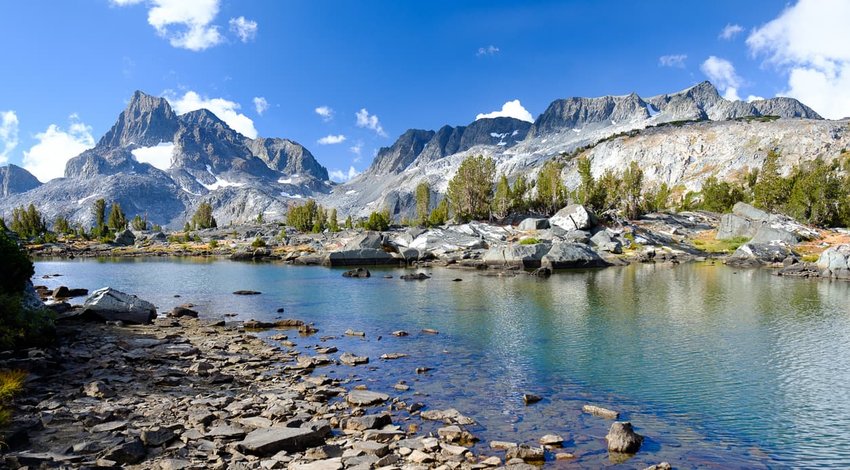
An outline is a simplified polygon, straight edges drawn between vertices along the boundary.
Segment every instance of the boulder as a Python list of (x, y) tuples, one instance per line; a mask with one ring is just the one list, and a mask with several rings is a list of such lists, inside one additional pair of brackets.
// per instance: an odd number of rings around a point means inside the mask
[(407, 274), (400, 276), (400, 279), (408, 281), (422, 280), (431, 279), (429, 278), (431, 277), (424, 273), (410, 273), (412, 274)]
[(379, 429), (385, 426), (392, 424), (390, 414), (384, 413), (382, 414), (375, 414), (349, 418), (344, 424), (344, 430), (363, 431), (369, 429)]
[(380, 232), (366, 231), (357, 235), (346, 243), (343, 248), (343, 250), (359, 250), (368, 249), (381, 250), (383, 247), (383, 238)]
[(770, 226), (765, 224), (760, 226), (756, 231), (750, 242), (758, 244), (769, 243), (776, 241), (791, 245), (798, 243), (799, 241), (798, 237), (793, 233), (783, 229)]
[(156, 309), (153, 304), (109, 287), (96, 290), (83, 304), (81, 313), (87, 317), (92, 317), (106, 321), (122, 321), (128, 323), (146, 324), (151, 322), (156, 316)]
[(609, 265), (600, 256), (586, 245), (573, 243), (555, 242), (547, 253), (542, 257), (541, 262), (542, 267), (553, 269), (564, 269), (602, 267)]
[(758, 229), (763, 224), (760, 222), (754, 222), (748, 219), (732, 213), (722, 215), (720, 221), (717, 234), (715, 238), (721, 240), (743, 237), (752, 238)]
[(341, 354), (339, 358), (342, 363), (346, 365), (354, 366), (357, 365), (366, 364), (370, 361), (367, 356), (357, 356), (348, 352), (344, 352), (346, 353)]
[(547, 229), (550, 227), (549, 220), (544, 218), (526, 218), (520, 222), (517, 228), (520, 230), (527, 231)]
[(613, 419), (615, 420), (619, 418), (619, 413), (615, 411), (597, 406), (593, 405), (584, 405), (582, 409), (584, 413), (587, 413), (604, 418), (609, 419)]
[(611, 233), (607, 230), (602, 230), (591, 236), (590, 242), (592, 246), (596, 247), (599, 251), (603, 251), (618, 254), (622, 253), (622, 243), (613, 237)]
[(395, 265), (402, 264), (404, 260), (401, 255), (390, 253), (382, 249), (365, 248), (363, 249), (345, 249), (329, 253), (323, 260), (323, 264), (327, 266), (347, 266), (370, 265)]
[(582, 205), (576, 204), (571, 204), (561, 209), (553, 216), (549, 220), (550, 225), (559, 227), (567, 231), (576, 230), (586, 230), (597, 225), (598, 221), (594, 213)]
[(169, 312), (167, 316), (175, 318), (185, 317), (198, 318), (199, 313), (185, 305), (175, 307)]
[(633, 428), (630, 422), (616, 422), (612, 424), (606, 437), (609, 452), (625, 453), (632, 454), (637, 453), (643, 441), (643, 437), (634, 432)]
[(484, 263), (490, 266), (527, 269), (534, 269), (541, 266), (541, 259), (549, 250), (549, 245), (541, 243), (531, 245), (513, 244), (505, 246), (500, 246), (492, 247), (484, 254), (483, 259)]
[(816, 263), (821, 276), (826, 277), (831, 277), (841, 279), (850, 279), (850, 245), (846, 244), (842, 244), (829, 248), (822, 253)]
[(732, 209), (732, 214), (755, 221), (766, 222), (771, 218), (770, 214), (749, 204), (742, 202), (737, 202)]
[(753, 267), (767, 264), (780, 263), (790, 256), (794, 255), (793, 251), (786, 245), (777, 242), (771, 243), (747, 243), (739, 247), (727, 260), (727, 264), (732, 266), (749, 267)]
[(132, 231), (128, 229), (123, 230), (123, 231), (116, 233), (114, 241), (116, 245), (127, 246), (132, 246), (135, 242), (136, 238)]
[(75, 289), (70, 289), (65, 286), (60, 286), (53, 290), (52, 297), (56, 299), (61, 298), (70, 298), (83, 296), (88, 295), (88, 289), (77, 288)]
[(518, 445), (520, 446), (510, 448), (506, 450), (505, 458), (509, 461), (512, 459), (520, 459), (526, 462), (544, 462), (545, 458), (545, 450), (541, 447), (532, 447), (525, 445)]
[(324, 444), (324, 438), (320, 432), (309, 428), (274, 427), (255, 430), (247, 434), (243, 440), (235, 445), (240, 452), (263, 457), (271, 456), (281, 451), (292, 452), (301, 452), (310, 447), (316, 447)]

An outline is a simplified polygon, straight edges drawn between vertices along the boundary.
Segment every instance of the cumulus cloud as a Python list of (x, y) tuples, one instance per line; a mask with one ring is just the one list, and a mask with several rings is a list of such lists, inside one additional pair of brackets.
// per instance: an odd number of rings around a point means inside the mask
[(254, 97), (253, 102), (256, 111), (258, 115), (263, 115), (265, 111), (269, 109), (269, 104), (267, 100), (263, 97)]
[[(111, 0), (112, 4), (118, 6), (129, 6), (143, 3), (148, 6), (148, 22), (156, 31), (159, 36), (169, 40), (170, 44), (174, 47), (197, 51), (201, 51), (222, 43), (225, 39), (219, 31), (219, 27), (213, 23), (220, 10), (220, 0)], [(231, 19), (230, 24), (231, 28), (243, 42), (253, 39), (257, 29), (257, 23), (240, 17)]]
[(44, 132), (36, 134), (35, 138), (38, 142), (27, 151), (23, 151), (23, 167), (43, 182), (63, 176), (65, 166), (68, 160), (95, 145), (91, 127), (81, 122), (76, 114), (72, 114), (69, 118), (69, 126), (67, 132), (55, 124), (50, 124)]
[(342, 170), (332, 170), (329, 174), (330, 179), (337, 182), (343, 182), (348, 181), (354, 178), (360, 174), (353, 166), (350, 166), (347, 173)]
[(744, 28), (740, 25), (736, 24), (727, 24), (721, 31), (718, 37), (724, 40), (730, 40), (732, 39), (742, 32), (743, 32)]
[(779, 94), (793, 97), (810, 106), (825, 117), (834, 119), (850, 116), (850, 36), (850, 29), (845, 26), (850, 14), (850, 3), (842, 0), (802, 0), (785, 9), (778, 17), (754, 30), (745, 41), (753, 55), (765, 57), (767, 61), (788, 76), (788, 88)]
[(248, 20), (243, 16), (232, 18), (229, 21), (230, 30), (244, 43), (254, 40), (256, 36), (258, 28), (258, 25), (256, 21)]
[(521, 104), (520, 100), (516, 99), (516, 100), (509, 101), (503, 104), (501, 110), (484, 114), (484, 113), (476, 115), (476, 120), (487, 118), (506, 117), (510, 117), (528, 122), (533, 122), (534, 120), (530, 112), (527, 111)]
[(659, 57), (659, 66), (667, 67), (684, 68), (685, 66), (685, 60), (689, 57), (685, 54), (674, 54), (670, 55), (666, 55)]
[(171, 167), (173, 152), (175, 145), (171, 142), (164, 142), (154, 146), (137, 148), (131, 151), (132, 155), (140, 162), (149, 164), (161, 170), (166, 170)]
[(19, 142), (18, 137), (19, 122), (15, 111), (0, 111), (0, 164), (6, 163), (11, 153), (17, 146)]
[(477, 51), (476, 56), (480, 57), (483, 56), (492, 56), (497, 54), (501, 51), (499, 48), (493, 45), (489, 45), (485, 47), (480, 47)]
[(355, 155), (355, 158), (352, 160), (356, 163), (359, 162), (362, 156), (363, 141), (359, 141), (350, 147), (349, 146), (349, 151)]
[(210, 111), (234, 130), (252, 139), (257, 137), (258, 133), (252, 120), (242, 113), (238, 112), (241, 107), (239, 103), (220, 98), (206, 98), (193, 91), (188, 91), (181, 97), (177, 97), (165, 92), (165, 95), (171, 105), (178, 114), (182, 114), (201, 109), (206, 109)]
[(381, 136), (386, 137), (387, 135), (379, 121), (378, 116), (369, 114), (369, 112), (364, 108), (356, 113), (356, 123), (357, 127), (369, 129), (374, 131)]
[(743, 85), (744, 81), (736, 72), (734, 66), (730, 61), (715, 56), (711, 56), (703, 62), (700, 68), (702, 71), (717, 88), (724, 93), (723, 97), (728, 100), (740, 100), (738, 93), (738, 88)]
[(330, 145), (342, 143), (346, 140), (345, 136), (341, 134), (337, 135), (329, 135), (319, 139), (317, 143), (321, 145)]
[(334, 115), (334, 110), (327, 106), (321, 106), (316, 108), (315, 109), (315, 113), (322, 117), (325, 122), (332, 120)]
[(760, 96), (754, 95), (749, 95), (746, 99), (747, 102), (750, 103), (754, 101), (764, 100), (765, 98)]

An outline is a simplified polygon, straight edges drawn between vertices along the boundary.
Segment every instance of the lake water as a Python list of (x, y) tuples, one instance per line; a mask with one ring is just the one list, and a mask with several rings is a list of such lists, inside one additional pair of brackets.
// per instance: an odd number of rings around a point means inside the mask
[[(95, 289), (108, 285), (153, 302), (162, 313), (183, 302), (193, 302), (204, 317), (212, 318), (235, 312), (237, 319), (297, 318), (316, 323), (320, 333), (308, 338), (292, 338), (302, 349), (319, 344), (321, 335), (338, 336), (324, 343), (371, 359), (369, 366), (319, 368), (319, 373), (362, 380), (371, 388), (400, 396), (407, 402), (421, 401), (433, 409), (453, 407), (480, 423), (469, 429), (483, 440), (478, 449), (488, 454), (487, 441), (493, 439), (533, 443), (544, 434), (556, 433), (568, 438), (566, 450), (577, 453), (578, 460), (552, 465), (594, 467), (619, 464), (608, 459), (604, 437), (611, 422), (579, 412), (583, 404), (591, 403), (619, 410), (646, 438), (642, 451), (619, 467), (636, 468), (665, 460), (684, 468), (849, 467), (850, 456), (850, 283), (782, 279), (765, 270), (740, 270), (712, 264), (645, 265), (558, 274), (550, 278), (481, 276), (477, 272), (434, 268), (430, 280), (409, 283), (398, 279), (404, 269), (373, 270), (372, 279), (342, 279), (340, 269), (232, 262), (224, 260), (173, 260), (37, 261), (36, 283)], [(544, 401), (527, 407), (521, 399), (523, 392), (544, 396)], [(381, 362), (379, 355), (391, 352), (408, 353), (408, 358)], [(239, 288), (261, 291), (263, 295), (244, 297), (230, 294)], [(366, 339), (341, 336), (347, 328), (366, 331)], [(411, 391), (397, 392), (391, 388), (399, 380), (407, 380)], [(410, 337), (393, 337), (392, 330), (409, 330)], [(422, 328), (437, 328), (439, 335), (420, 334)], [(416, 367), (432, 367), (427, 374), (415, 374)], [(42, 280), (41, 275), (57, 273), (64, 276)]]

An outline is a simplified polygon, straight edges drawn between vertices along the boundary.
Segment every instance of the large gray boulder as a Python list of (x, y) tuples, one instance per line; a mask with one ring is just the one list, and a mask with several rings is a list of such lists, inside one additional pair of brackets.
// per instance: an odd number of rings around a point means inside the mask
[(550, 227), (548, 219), (542, 218), (526, 218), (520, 222), (517, 228), (523, 231), (529, 231), (547, 229)]
[(767, 224), (763, 224), (757, 229), (750, 242), (758, 244), (769, 243), (777, 241), (787, 244), (795, 244), (799, 242), (798, 238), (795, 234), (780, 228), (775, 228)]
[(744, 217), (732, 213), (721, 215), (721, 217), (716, 239), (721, 240), (743, 237), (752, 238), (762, 223), (753, 221)]
[(597, 248), (597, 250), (617, 254), (622, 253), (622, 243), (618, 240), (607, 230), (601, 230), (592, 236), (590, 240), (591, 245)]
[(767, 264), (780, 263), (790, 256), (794, 256), (793, 251), (785, 244), (775, 242), (773, 243), (747, 243), (739, 247), (727, 260), (727, 264), (732, 266), (749, 267), (754, 267)]
[(732, 209), (732, 214), (754, 221), (766, 222), (771, 218), (770, 214), (749, 204), (742, 202), (736, 202)]
[(572, 204), (561, 209), (549, 219), (550, 225), (559, 227), (567, 231), (578, 230), (586, 230), (597, 225), (598, 221), (594, 213), (582, 205)]
[(360, 234), (359, 234), (345, 244), (343, 250), (350, 250), (350, 251), (366, 249), (382, 249), (383, 245), (383, 238), (380, 232), (366, 231)]
[(850, 245), (846, 244), (842, 244), (829, 248), (822, 253), (816, 263), (822, 277), (832, 277), (842, 279), (850, 279)]
[(154, 305), (135, 296), (124, 293), (110, 287), (106, 287), (96, 291), (89, 296), (83, 304), (82, 315), (96, 318), (106, 321), (121, 321), (127, 323), (147, 324), (151, 322), (156, 316), (156, 309)]
[(528, 269), (534, 269), (541, 266), (541, 259), (549, 250), (549, 245), (541, 243), (531, 245), (511, 244), (512, 245), (492, 247), (486, 252), (482, 258), (485, 264), (496, 267), (506, 267)]
[(601, 257), (588, 246), (583, 244), (555, 242), (541, 260), (542, 267), (553, 269), (565, 269), (584, 268), (601, 267), (609, 265)]
[(408, 247), (417, 250), (421, 258), (428, 255), (443, 256), (449, 253), (465, 250), (487, 248), (487, 243), (479, 237), (466, 234), (451, 230), (441, 228), (437, 228), (418, 235)]
[(396, 265), (404, 263), (404, 257), (395, 253), (389, 253), (382, 249), (368, 249), (345, 250), (328, 253), (323, 262), (326, 266), (351, 266), (374, 265)]
[(116, 233), (114, 241), (117, 245), (126, 246), (130, 246), (135, 243), (136, 237), (134, 233), (128, 229)]

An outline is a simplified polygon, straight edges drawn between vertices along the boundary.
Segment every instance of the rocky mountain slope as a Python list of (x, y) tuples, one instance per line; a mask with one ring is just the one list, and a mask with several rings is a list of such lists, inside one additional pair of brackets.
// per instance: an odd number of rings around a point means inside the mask
[(281, 218), (291, 203), (310, 197), (340, 210), (340, 215), (364, 216), (387, 207), (397, 216), (412, 215), (415, 186), (426, 180), (435, 192), (434, 203), (440, 198), (464, 157), (481, 153), (496, 159), (498, 171), (513, 180), (521, 174), (533, 178), (544, 162), (558, 156), (567, 163), (562, 174), (570, 188), (578, 184), (574, 161), (564, 157), (580, 150), (591, 159), (595, 175), (609, 168), (618, 173), (631, 161), (637, 161), (645, 171), (647, 184), (668, 183), (698, 190), (704, 178), (713, 174), (728, 179), (747, 169), (758, 167), (769, 149), (780, 149), (784, 167), (815, 157), (834, 158), (850, 147), (850, 132), (846, 121), (826, 121), (807, 106), (789, 97), (747, 102), (726, 100), (706, 81), (679, 92), (644, 98), (636, 95), (557, 99), (532, 123), (510, 118), (479, 119), (465, 126), (444, 126), (437, 130), (410, 129), (390, 146), (380, 149), (370, 167), (354, 180), (340, 186), (329, 183), (327, 170), (301, 145), (288, 139), (243, 137), (206, 109), (177, 115), (165, 99), (136, 92), (116, 122), (95, 147), (68, 161), (64, 177), (41, 185), (24, 170), (11, 166), (1, 169), (0, 215), (8, 216), (14, 207), (34, 203), (51, 220), (59, 214), (88, 225), (91, 221), (90, 206), (95, 198), (119, 201), (129, 216), (146, 213), (151, 221), (180, 227), (201, 201), (211, 201), (219, 223), (249, 221), (262, 212), (267, 219)]
[[(0, 205), (0, 214), (7, 216), (15, 206), (35, 203), (50, 221), (60, 214), (86, 225), (91, 223), (91, 203), (98, 198), (119, 202), (127, 215), (144, 214), (153, 222), (181, 226), (202, 200), (210, 201), (214, 206), (214, 214), (220, 222), (241, 221), (254, 218), (259, 214), (283, 214), (291, 201), (329, 190), (328, 172), (306, 148), (291, 140), (266, 138), (250, 139), (238, 133), (208, 110), (199, 110), (177, 115), (166, 100), (137, 91), (112, 127), (95, 146), (68, 161), (64, 177), (39, 186), (27, 183), (26, 171), (11, 166), (2, 170), (11, 183), (4, 186), (14, 190), (4, 192)], [(26, 175), (9, 179), (8, 175), (23, 171)]]
[(28, 191), (41, 185), (41, 182), (26, 170), (18, 166), (10, 164), (4, 167), (0, 167), (0, 197), (4, 198), (14, 194), (22, 193)]
[[(819, 155), (830, 158), (840, 154), (847, 144), (847, 123), (825, 121), (815, 112), (793, 98), (775, 98), (750, 102), (724, 100), (710, 82), (704, 82), (680, 92), (643, 98), (636, 94), (590, 98), (572, 98), (555, 100), (531, 125), (513, 120), (500, 130), (514, 136), (514, 141), (495, 144), (480, 140), (437, 158), (421, 158), (426, 151), (402, 153), (395, 150), (408, 147), (404, 140), (425, 131), (408, 131), (396, 144), (379, 152), (371, 168), (349, 183), (335, 187), (323, 200), (325, 204), (352, 208), (355, 214), (362, 215), (386, 207), (398, 215), (412, 215), (414, 201), (413, 190), (420, 181), (427, 181), (435, 192), (444, 193), (460, 162), (469, 155), (482, 154), (496, 159), (498, 171), (513, 180), (520, 174), (533, 177), (545, 161), (584, 147), (593, 147), (586, 152), (593, 162), (593, 172), (600, 175), (608, 167), (621, 172), (633, 159), (647, 169), (647, 184), (683, 184), (690, 189), (698, 189), (703, 179), (713, 173), (726, 178), (744, 167), (759, 167), (767, 151), (778, 147), (783, 153), (783, 162), (789, 167), (796, 162)], [(569, 187), (574, 187), (578, 182), (574, 164), (567, 164), (563, 175)], [(612, 135), (638, 132), (639, 140)]]

